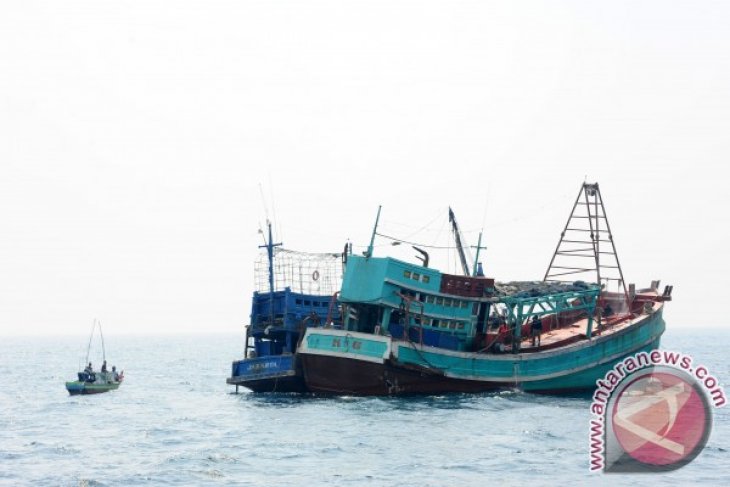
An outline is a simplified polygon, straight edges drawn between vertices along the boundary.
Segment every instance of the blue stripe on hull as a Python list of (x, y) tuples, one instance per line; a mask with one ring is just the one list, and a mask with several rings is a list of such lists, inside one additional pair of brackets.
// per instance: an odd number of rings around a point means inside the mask
[(593, 390), (596, 386), (596, 381), (602, 378), (619, 362), (624, 359), (637, 353), (651, 351), (659, 348), (660, 342), (660, 337), (651, 343), (651, 344), (626, 354), (618, 359), (610, 362), (575, 374), (571, 374), (557, 378), (518, 384), (521, 389), (528, 392), (546, 392), (544, 393), (579, 391), (582, 390)]

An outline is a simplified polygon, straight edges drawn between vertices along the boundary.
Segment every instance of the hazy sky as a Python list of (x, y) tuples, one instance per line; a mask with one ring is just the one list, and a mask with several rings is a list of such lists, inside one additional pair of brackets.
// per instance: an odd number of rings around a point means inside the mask
[[(583, 179), (600, 182), (627, 280), (642, 286), (654, 278), (676, 286), (665, 315), (669, 327), (726, 326), (729, 321), (721, 310), (730, 273), (727, 183), (730, 137), (730, 2), (724, 1), (351, 1), (36, 1), (23, 0), (0, 5), (0, 334), (86, 334), (95, 316), (104, 323), (106, 333), (237, 331), (248, 321), (259, 226), (266, 218), (259, 185), (274, 205), (281, 239), (291, 249), (339, 251), (348, 237), (357, 245), (367, 243), (378, 203), (383, 205), (383, 231), (406, 236), (430, 222), (429, 229), (411, 238), (434, 243), (451, 204), (473, 245), (483, 224), (488, 249), (483, 258), (487, 274), (501, 280), (541, 278)], [(386, 255), (392, 248), (382, 246), (376, 255)]]

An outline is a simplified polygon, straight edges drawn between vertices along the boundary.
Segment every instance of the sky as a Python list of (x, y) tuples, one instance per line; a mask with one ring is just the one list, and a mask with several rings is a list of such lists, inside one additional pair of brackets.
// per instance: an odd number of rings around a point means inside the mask
[[(432, 244), (449, 237), (443, 226), (451, 205), (472, 246), (482, 228), (487, 249), (482, 255), (486, 273), (500, 280), (541, 279), (582, 182), (599, 182), (626, 279), (642, 288), (655, 278), (675, 288), (664, 315), (669, 329), (727, 325), (724, 287), (730, 277), (727, 179), (730, 143), (730, 3), (723, 1), (347, 1), (27, 1), (0, 4), (0, 335), (87, 334), (95, 317), (103, 322), (105, 334), (241, 332), (248, 319), (261, 228), (270, 217), (285, 247), (305, 251), (340, 251), (348, 238), (358, 251), (368, 243), (378, 205), (383, 205), (381, 232)], [(376, 255), (394, 255), (416, 262), (413, 253), (378, 239)], [(442, 270), (456, 270), (447, 256)]]

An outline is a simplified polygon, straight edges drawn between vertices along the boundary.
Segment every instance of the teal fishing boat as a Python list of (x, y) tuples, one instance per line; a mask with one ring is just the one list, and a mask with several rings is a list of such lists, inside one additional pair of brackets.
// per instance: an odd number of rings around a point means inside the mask
[[(94, 320), (86, 356), (85, 363), (88, 364), (82, 371), (78, 372), (78, 380), (65, 383), (66, 388), (70, 395), (91, 394), (96, 394), (118, 389), (123, 381), (123, 371), (118, 373), (115, 366), (112, 366), (111, 370), (107, 370), (105, 350), (103, 335), (100, 322)], [(100, 371), (94, 371), (92, 364), (89, 359), (94, 333), (98, 326), (102, 347), (103, 363)]]
[(343, 329), (308, 328), (299, 349), (306, 385), (310, 391), (332, 394), (381, 395), (486, 391), (508, 387), (547, 394), (593, 389), (596, 381), (625, 356), (658, 348), (665, 325), (663, 317), (664, 303), (671, 300), (672, 285), (660, 293), (658, 280), (645, 289), (626, 286), (598, 184), (583, 184), (542, 281), (501, 283), (482, 275), (478, 257), (470, 269), (462, 245), (463, 239), (452, 213), (450, 217), (460, 253), (464, 275), (445, 274), (429, 267), (427, 254), (420, 265), (388, 257), (373, 257), (373, 242), (376, 235), (380, 209), (370, 245), (363, 256), (349, 254), (340, 295), (344, 322)]

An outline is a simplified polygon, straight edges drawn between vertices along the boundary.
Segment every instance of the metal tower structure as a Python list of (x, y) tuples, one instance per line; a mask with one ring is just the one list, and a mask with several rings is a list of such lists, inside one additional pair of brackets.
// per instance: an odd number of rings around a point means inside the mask
[(544, 281), (568, 281), (583, 280), (605, 286), (607, 292), (611, 281), (616, 281), (620, 292), (622, 291), (628, 302), (628, 295), (626, 286), (598, 183), (583, 183), (545, 275)]

